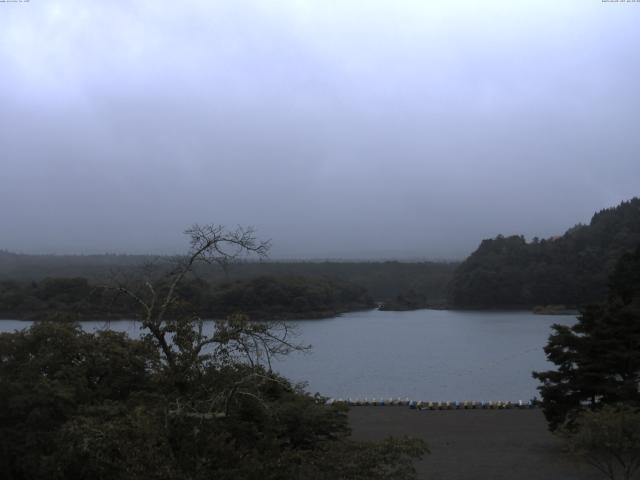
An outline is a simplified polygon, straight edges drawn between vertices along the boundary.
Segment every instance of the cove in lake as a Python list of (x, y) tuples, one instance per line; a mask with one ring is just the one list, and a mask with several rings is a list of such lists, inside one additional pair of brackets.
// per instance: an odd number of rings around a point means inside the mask
[[(381, 398), (398, 397), (431, 401), (453, 401), (528, 400), (537, 395), (537, 383), (531, 376), (532, 371), (549, 369), (543, 350), (554, 323), (570, 325), (576, 322), (575, 317), (565, 316), (535, 315), (529, 312), (422, 310), (399, 312), (373, 310), (351, 313), (330, 319), (318, 320), (290, 321), (297, 326), (298, 342), (312, 345), (312, 351), (305, 353), (296, 352), (275, 362), (273, 368), (294, 382), (307, 381), (309, 391), (336, 398)], [(139, 323), (128, 321), (109, 322), (95, 321), (81, 323), (89, 331), (108, 327), (136, 337), (139, 333)], [(10, 331), (27, 327), (29, 322), (2, 320), (0, 324), (0, 331)]]

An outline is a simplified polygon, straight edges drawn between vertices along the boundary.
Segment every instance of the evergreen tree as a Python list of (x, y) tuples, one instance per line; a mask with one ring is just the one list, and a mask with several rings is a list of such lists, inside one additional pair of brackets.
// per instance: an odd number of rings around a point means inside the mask
[(552, 430), (564, 424), (571, 425), (582, 410), (608, 404), (621, 403), (640, 405), (640, 394), (638, 390), (640, 383), (640, 246), (632, 253), (623, 255), (610, 278), (609, 298), (605, 303), (589, 306), (582, 310), (578, 323), (571, 327), (556, 325), (545, 349), (548, 359), (557, 366), (557, 370), (542, 372), (534, 372), (533, 376), (543, 382), (539, 389), (543, 398), (544, 413)]

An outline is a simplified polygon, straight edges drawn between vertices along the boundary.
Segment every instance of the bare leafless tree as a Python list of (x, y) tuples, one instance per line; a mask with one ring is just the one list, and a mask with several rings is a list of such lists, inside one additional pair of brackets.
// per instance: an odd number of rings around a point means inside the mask
[(235, 261), (244, 256), (266, 257), (270, 246), (269, 242), (258, 241), (252, 228), (238, 228), (230, 231), (219, 225), (196, 225), (184, 232), (190, 239), (190, 248), (186, 255), (173, 258), (169, 263), (156, 262), (143, 265), (138, 272), (118, 272), (112, 276), (112, 282), (107, 288), (132, 300), (140, 311), (141, 328), (160, 351), (163, 363), (178, 387), (192, 376), (203, 375), (205, 370), (213, 368), (219, 369), (241, 365), (247, 366), (238, 378), (196, 401), (192, 398), (176, 398), (168, 415), (213, 419), (226, 416), (232, 403), (240, 397), (251, 397), (264, 406), (259, 393), (265, 382), (279, 382), (278, 376), (272, 374), (272, 360), (275, 356), (284, 355), (294, 350), (305, 350), (310, 348), (296, 343), (292, 329), (284, 322), (251, 321), (244, 315), (238, 314), (222, 319), (217, 319), (212, 333), (205, 334), (203, 320), (196, 312), (185, 310), (178, 287), (193, 273), (198, 263), (213, 264), (226, 269)]
[(204, 335), (203, 320), (194, 312), (178, 312), (182, 302), (178, 292), (180, 284), (194, 273), (194, 268), (201, 263), (217, 265), (225, 269), (241, 257), (252, 255), (261, 258), (266, 256), (270, 247), (270, 242), (257, 240), (254, 229), (237, 227), (234, 231), (219, 225), (201, 225), (195, 224), (184, 232), (190, 238), (190, 249), (186, 255), (173, 258), (170, 265), (147, 264), (142, 266), (138, 274), (117, 272), (108, 288), (131, 299), (139, 308), (142, 329), (156, 342), (168, 367), (175, 370), (183, 370), (200, 362), (215, 358), (218, 362), (243, 360), (252, 365), (265, 364), (270, 370), (272, 357), (301, 347), (293, 343), (290, 329), (284, 322), (268, 322), (254, 323), (239, 315), (217, 321), (213, 335)]

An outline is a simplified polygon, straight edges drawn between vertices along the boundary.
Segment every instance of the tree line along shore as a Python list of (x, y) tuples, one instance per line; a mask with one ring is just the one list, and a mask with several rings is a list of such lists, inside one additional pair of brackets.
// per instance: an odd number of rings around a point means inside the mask
[[(596, 212), (588, 225), (577, 224), (562, 235), (545, 239), (534, 238), (528, 241), (522, 236), (500, 236), (482, 241), (477, 249), (462, 262), (443, 262), (239, 261), (222, 270), (208, 264), (196, 267), (197, 279), (183, 286), (185, 295), (201, 315), (212, 317), (240, 311), (257, 318), (321, 318), (352, 310), (379, 307), (383, 310), (410, 310), (422, 308), (502, 309), (531, 309), (539, 313), (573, 313), (580, 307), (606, 299), (608, 277), (620, 257), (640, 244), (640, 199), (634, 198), (617, 206)], [(114, 271), (135, 274), (140, 265), (155, 264), (161, 268), (168, 258), (130, 255), (55, 256), (49, 255), (20, 255), (0, 250), (0, 315), (6, 318), (42, 318), (47, 315), (75, 312), (81, 317), (112, 316), (127, 316), (134, 310), (131, 306), (100, 293), (100, 286), (109, 282)]]

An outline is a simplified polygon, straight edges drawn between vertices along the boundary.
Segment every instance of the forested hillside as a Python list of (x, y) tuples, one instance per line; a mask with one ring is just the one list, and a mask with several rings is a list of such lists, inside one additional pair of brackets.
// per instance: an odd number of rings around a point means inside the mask
[(495, 239), (483, 240), (480, 245), (456, 270), (450, 285), (449, 300), (451, 305), (464, 308), (479, 307), (530, 307), (538, 305), (557, 305), (578, 306), (605, 300), (607, 289), (607, 278), (619, 258), (640, 244), (640, 198), (634, 198), (613, 208), (604, 209), (593, 216), (589, 225), (576, 225), (560, 237), (540, 240), (536, 238), (528, 242), (521, 236), (499, 236)]

